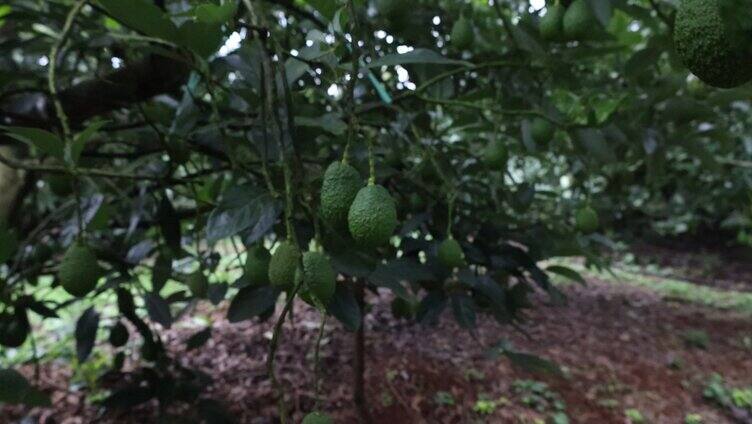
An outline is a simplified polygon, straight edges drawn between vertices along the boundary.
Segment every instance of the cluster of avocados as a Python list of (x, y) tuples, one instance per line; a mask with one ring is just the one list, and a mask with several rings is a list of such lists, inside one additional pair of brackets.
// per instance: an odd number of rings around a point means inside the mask
[(322, 220), (332, 229), (348, 229), (351, 236), (358, 245), (365, 248), (376, 248), (387, 244), (397, 225), (397, 213), (395, 201), (383, 186), (370, 182), (363, 187), (363, 181), (356, 169), (347, 163), (335, 162), (328, 167), (323, 178), (320, 200), (320, 208)]
[(586, 0), (575, 0), (567, 7), (558, 0), (553, 4), (548, 6), (546, 14), (541, 19), (539, 25), (540, 36), (544, 39), (550, 41), (582, 41), (587, 40), (597, 33), (597, 29), (601, 29), (601, 25), (590, 6)]
[[(752, 80), (752, 22), (737, 22), (734, 18), (733, 6), (739, 3), (727, 0), (683, 0), (679, 6), (674, 23), (674, 41), (675, 49), (685, 66), (702, 81), (709, 85), (720, 88), (733, 88)], [(745, 11), (736, 9), (736, 14), (743, 16)]]

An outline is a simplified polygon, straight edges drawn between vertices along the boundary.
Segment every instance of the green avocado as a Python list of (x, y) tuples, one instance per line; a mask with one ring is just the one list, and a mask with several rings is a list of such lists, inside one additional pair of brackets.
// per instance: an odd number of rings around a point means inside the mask
[(560, 41), (564, 39), (563, 24), (563, 20), (566, 10), (566, 8), (562, 5), (558, 3), (547, 7), (547, 13), (540, 19), (539, 28), (540, 34), (543, 39), (549, 41)]
[(271, 256), (268, 250), (260, 243), (259, 243), (247, 251), (244, 274), (251, 284), (251, 285), (258, 286), (267, 285), (269, 282), (269, 265)]
[(76, 242), (69, 247), (60, 264), (58, 272), (58, 277), (63, 288), (70, 294), (76, 297), (83, 297), (94, 289), (103, 272), (98, 263), (95, 255), (88, 246), (81, 242)]
[(462, 16), (453, 25), (450, 35), (451, 42), (454, 47), (460, 50), (466, 49), (472, 46), (474, 39), (474, 28), (471, 20)]
[(204, 274), (202, 270), (198, 270), (187, 276), (186, 281), (185, 281), (192, 295), (197, 298), (206, 298), (207, 296), (209, 284), (207, 278)]
[(482, 151), (482, 160), (488, 167), (503, 171), (506, 166), (508, 159), (508, 153), (507, 148), (504, 142), (498, 138), (491, 141)]
[(357, 170), (351, 166), (340, 162), (334, 162), (329, 165), (324, 174), (320, 197), (320, 213), (323, 221), (335, 229), (344, 230), (347, 226), (347, 216), (349, 208), (358, 192), (363, 185), (363, 182)]
[(574, 0), (566, 11), (563, 18), (563, 31), (565, 39), (574, 40), (586, 40), (592, 36), (596, 30), (600, 29), (600, 24), (594, 14), (586, 0)]
[(452, 237), (446, 239), (439, 245), (437, 255), (440, 263), (450, 269), (464, 267), (465, 265), (465, 260), (463, 251), (461, 245)]
[(303, 420), (301, 424), (333, 424), (332, 419), (327, 415), (321, 412), (313, 412), (306, 415)]
[(674, 33), (674, 42), (676, 51), (687, 68), (706, 84), (720, 88), (732, 88), (752, 80), (752, 34), (735, 31), (731, 25), (727, 25), (722, 17), (719, 0), (683, 0), (676, 15)]
[(595, 210), (588, 206), (578, 209), (575, 214), (575, 218), (576, 228), (583, 233), (588, 234), (595, 232), (599, 226), (599, 219), (597, 214)]
[(283, 288), (292, 287), (295, 282), (295, 276), (301, 254), (299, 249), (292, 241), (283, 241), (277, 247), (270, 259), (269, 266), (269, 280), (272, 285)]
[(407, 319), (411, 318), (414, 314), (414, 306), (408, 301), (400, 297), (396, 297), (391, 303), (390, 307), (392, 314), (395, 319)]
[(21, 346), (27, 338), (30, 331), (30, 326), (25, 313), (17, 313), (15, 314), (5, 314), (0, 316), (0, 345), (7, 347), (16, 348)]
[(127, 328), (122, 322), (118, 321), (110, 330), (109, 339), (110, 344), (114, 347), (120, 347), (124, 346), (127, 342), (129, 338), (129, 333)]
[(541, 145), (546, 145), (550, 142), (554, 135), (555, 131), (555, 127), (547, 120), (543, 118), (537, 117), (532, 120), (531, 126), (531, 135), (536, 144)]
[(304, 294), (307, 296), (314, 296), (325, 306), (328, 304), (334, 294), (336, 287), (336, 275), (327, 256), (319, 252), (311, 251), (303, 254), (302, 260), (303, 266), (303, 274)]
[(387, 190), (381, 185), (370, 184), (358, 192), (349, 210), (348, 217), (348, 226), (353, 239), (360, 245), (367, 248), (374, 248), (388, 244), (389, 240), (397, 225), (397, 215), (395, 202)]

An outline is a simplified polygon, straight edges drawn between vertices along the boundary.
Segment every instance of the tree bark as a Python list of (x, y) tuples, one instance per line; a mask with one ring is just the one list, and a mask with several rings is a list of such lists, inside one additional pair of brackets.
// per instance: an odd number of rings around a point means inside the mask
[[(100, 77), (87, 80), (62, 90), (60, 96), (63, 107), (72, 125), (76, 126), (87, 119), (147, 100), (155, 96), (176, 90), (184, 83), (190, 71), (190, 66), (182, 59), (154, 54), (150, 54), (141, 60)], [(50, 128), (58, 126), (49, 96), (42, 93), (32, 93), (13, 97), (0, 107), (0, 115), (4, 124), (12, 124)]]
[(355, 343), (353, 368), (354, 374), (354, 388), (353, 399), (359, 414), (360, 422), (368, 424), (372, 422), (366, 403), (365, 394), (365, 324), (364, 319), (365, 313), (365, 304), (364, 297), (365, 291), (364, 282), (355, 280), (356, 299), (359, 305), (360, 317), (360, 325), (354, 336), (354, 345)]

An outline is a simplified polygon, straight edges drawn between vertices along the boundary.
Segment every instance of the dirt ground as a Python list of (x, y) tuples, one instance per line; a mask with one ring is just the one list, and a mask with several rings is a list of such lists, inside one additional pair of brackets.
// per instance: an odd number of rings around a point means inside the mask
[[(531, 423), (551, 417), (553, 399), (559, 398), (571, 423), (628, 423), (624, 410), (637, 409), (649, 423), (683, 423), (688, 413), (700, 414), (704, 423), (732, 423), (732, 418), (703, 398), (702, 392), (711, 374), (720, 373), (729, 384), (752, 385), (752, 350), (740, 341), (752, 335), (752, 318), (716, 310), (666, 302), (649, 291), (590, 280), (586, 287), (573, 285), (563, 289), (569, 298), (569, 305), (557, 307), (542, 305), (529, 312), (522, 327), (529, 335), (483, 318), (473, 336), (456, 325), (447, 310), (438, 326), (427, 329), (392, 318), (387, 295), (370, 295), (368, 300), (373, 306), (366, 320), (366, 396), (374, 423)], [(185, 340), (197, 330), (176, 325), (168, 334), (170, 351), (185, 364), (211, 374), (214, 379), (205, 396), (222, 401), (240, 423), (276, 423), (276, 406), (265, 368), (270, 325), (248, 322), (230, 325), (223, 317), (223, 309), (213, 312), (213, 339), (200, 348), (186, 353)], [(25, 410), (19, 407), (0, 409), (0, 422), (47, 423), (147, 423), (156, 421), (154, 403), (132, 410), (106, 414), (85, 400), (84, 391), (67, 386), (70, 369), (54, 363), (42, 366), (40, 386), (53, 396), (53, 408)], [(301, 304), (296, 311), (294, 323), (287, 326), (277, 360), (279, 377), (287, 389), (295, 423), (314, 406), (312, 346), (320, 321), (319, 315)], [(322, 349), (322, 407), (340, 423), (357, 423), (351, 392), (353, 336), (329, 319)], [(489, 358), (487, 349), (501, 340), (509, 340), (517, 350), (532, 353), (556, 362), (564, 371), (564, 377), (533, 373), (513, 366), (506, 358)], [(534, 380), (548, 384), (549, 403), (537, 409), (517, 388), (523, 380)], [(681, 336), (687, 330), (704, 330), (710, 338), (706, 349), (688, 346)], [(478, 399), (488, 399), (493, 407), (476, 412)], [(23, 369), (31, 377), (31, 366)]]

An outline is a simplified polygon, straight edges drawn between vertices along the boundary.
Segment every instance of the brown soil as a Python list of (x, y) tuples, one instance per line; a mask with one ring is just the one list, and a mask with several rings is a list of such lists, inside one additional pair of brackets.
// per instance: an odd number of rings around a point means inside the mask
[[(369, 407), (374, 423), (532, 423), (533, 418), (547, 416), (525, 406), (510, 387), (517, 379), (534, 379), (546, 382), (565, 401), (570, 423), (625, 423), (624, 409), (637, 408), (651, 423), (682, 423), (687, 413), (701, 413), (705, 423), (733, 422), (725, 414), (702, 398), (702, 390), (712, 372), (722, 374), (730, 383), (752, 385), (752, 352), (739, 343), (743, 336), (752, 336), (752, 318), (686, 305), (672, 305), (645, 291), (591, 281), (587, 287), (565, 288), (571, 302), (565, 308), (540, 305), (529, 314), (523, 328), (530, 336), (483, 318), (474, 336), (459, 328), (447, 312), (437, 327), (428, 329), (391, 318), (387, 296), (370, 296), (369, 301), (374, 305), (367, 319), (367, 359), (366, 388)], [(264, 369), (270, 323), (228, 324), (221, 310), (210, 313), (215, 327), (212, 339), (200, 349), (185, 353), (185, 339), (196, 330), (185, 324), (168, 332), (170, 351), (186, 365), (203, 370), (215, 379), (205, 395), (223, 402), (240, 423), (276, 423), (276, 403)], [(84, 399), (84, 392), (67, 386), (70, 371), (66, 365), (52, 363), (41, 367), (40, 386), (52, 395), (54, 408), (25, 410), (19, 407), (0, 409), (0, 422), (15, 422), (27, 416), (40, 423), (155, 423), (155, 404), (149, 403), (133, 410), (104, 413)], [(301, 304), (296, 311), (294, 324), (287, 326), (277, 359), (278, 373), (287, 390), (296, 423), (314, 406), (311, 348), (320, 320), (318, 314)], [(323, 383), (323, 408), (340, 423), (358, 422), (351, 398), (353, 336), (330, 319), (322, 351)], [(538, 375), (513, 367), (505, 358), (488, 358), (486, 349), (501, 340), (510, 340), (517, 350), (533, 353), (557, 362), (565, 370), (565, 377)], [(686, 347), (679, 334), (688, 329), (705, 330), (711, 339), (707, 350)], [(482, 397), (499, 401), (491, 415), (479, 415), (472, 407)], [(451, 394), (454, 405), (438, 405), (434, 399), (438, 391)], [(184, 414), (190, 414), (188, 405), (177, 408)], [(22, 369), (30, 377), (32, 367)]]

